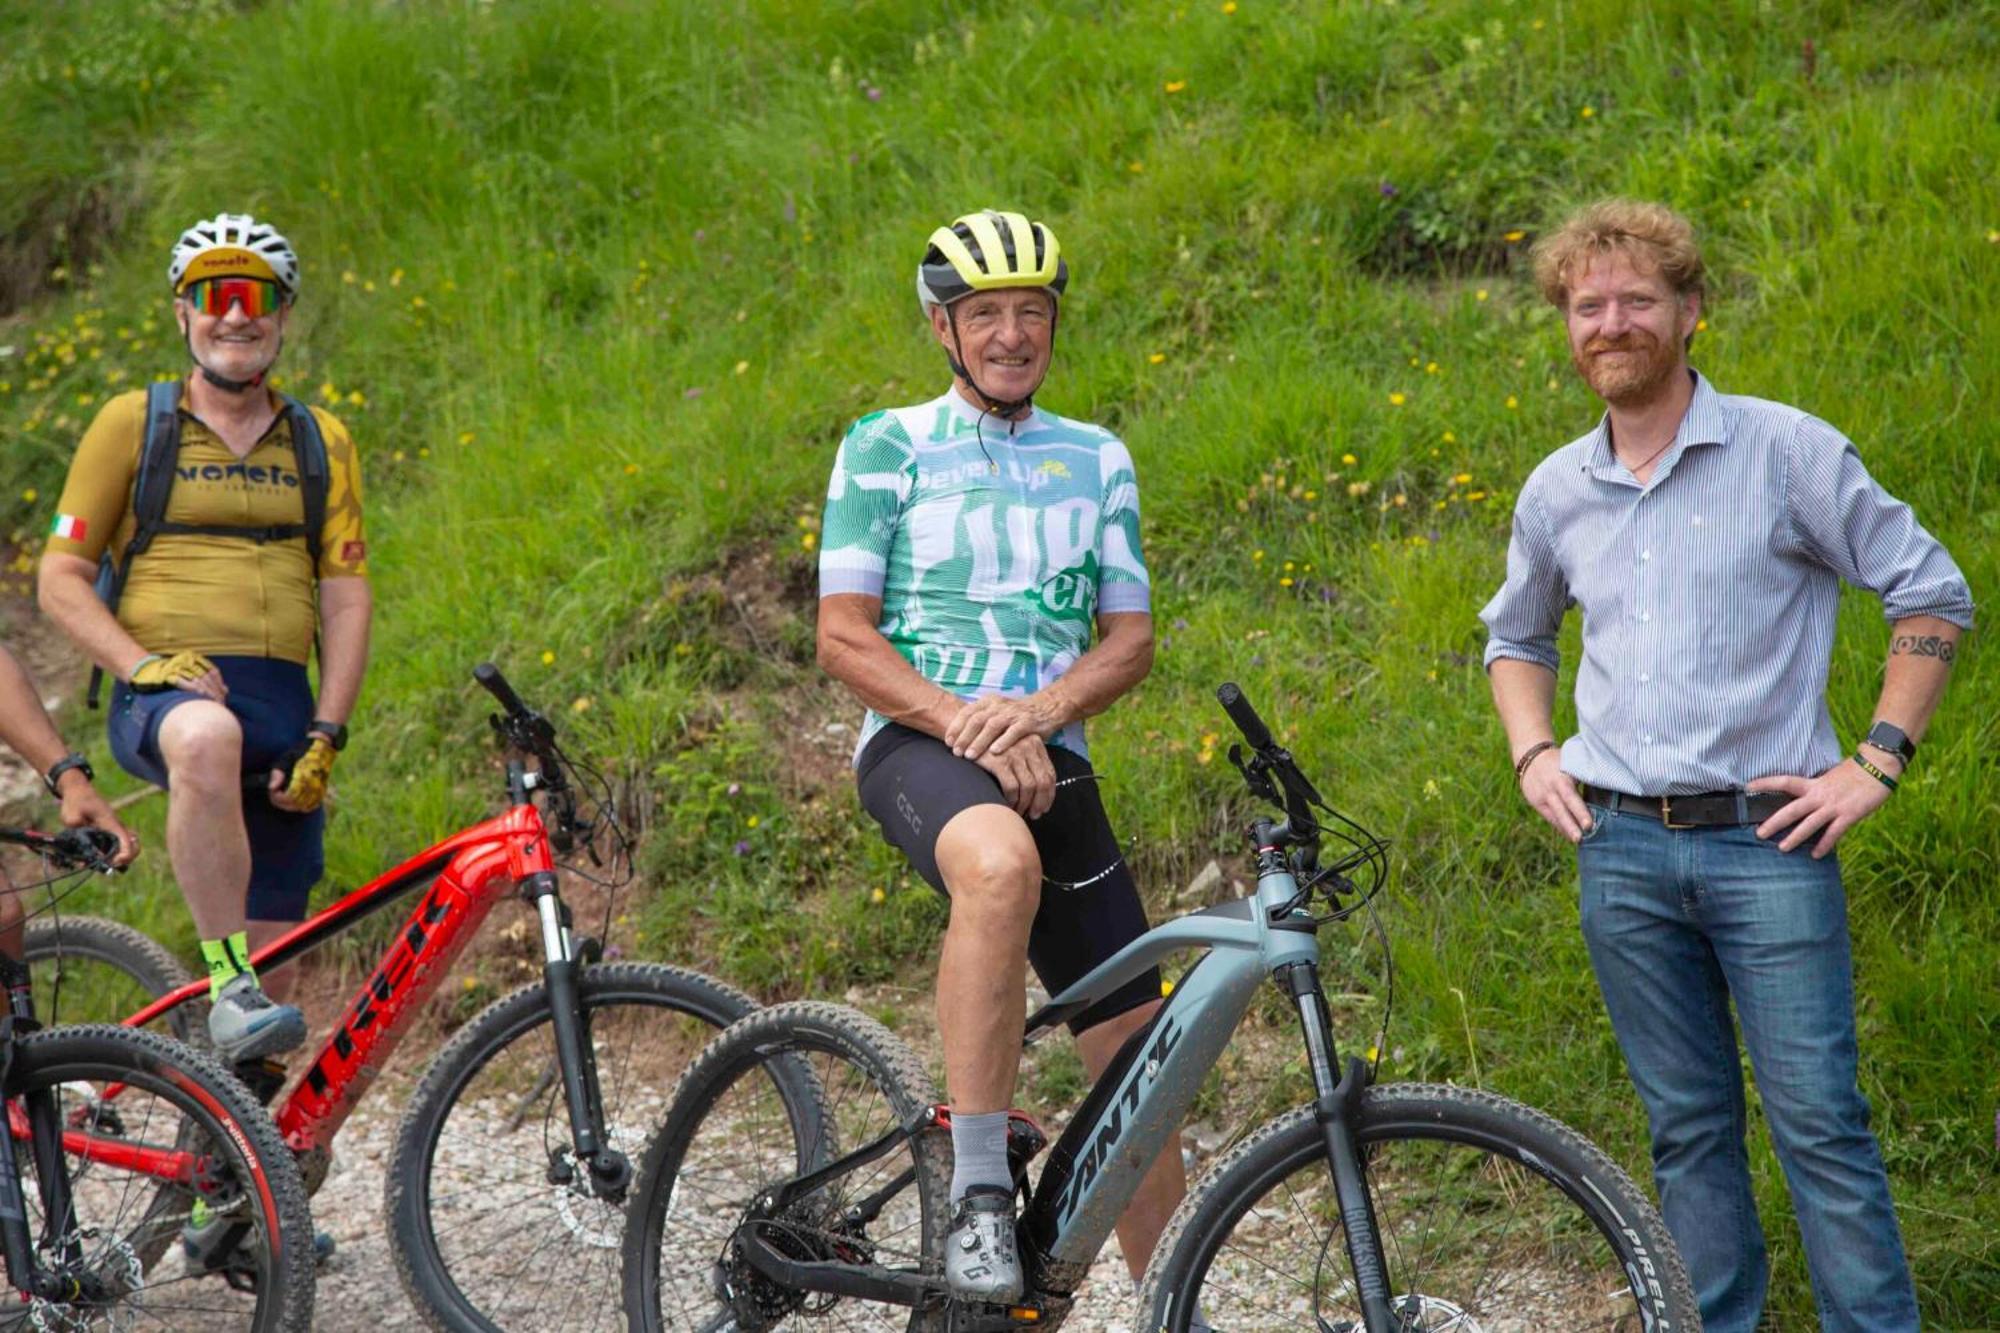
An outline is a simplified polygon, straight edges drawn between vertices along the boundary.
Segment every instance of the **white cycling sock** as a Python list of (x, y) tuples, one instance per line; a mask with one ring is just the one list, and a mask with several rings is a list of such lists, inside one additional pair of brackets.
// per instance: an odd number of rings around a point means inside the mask
[(1013, 1183), (1009, 1172), (1006, 1149), (1008, 1113), (1003, 1110), (989, 1113), (970, 1114), (954, 1112), (951, 1119), (951, 1133), (954, 1155), (954, 1168), (949, 1201), (955, 1206), (971, 1188), (982, 1186), (1011, 1192)]

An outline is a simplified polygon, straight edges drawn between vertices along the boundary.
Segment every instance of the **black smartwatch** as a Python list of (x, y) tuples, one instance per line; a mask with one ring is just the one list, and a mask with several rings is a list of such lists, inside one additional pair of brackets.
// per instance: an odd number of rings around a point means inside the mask
[(1865, 743), (1885, 752), (1899, 756), (1905, 765), (1913, 761), (1918, 748), (1902, 729), (1889, 722), (1879, 720), (1874, 723), (1864, 739)]
[(44, 781), (51, 795), (60, 798), (59, 782), (63, 775), (72, 770), (80, 770), (88, 781), (94, 782), (94, 770), (87, 760), (82, 754), (73, 751), (65, 755), (49, 768), (44, 775)]
[(325, 736), (336, 752), (344, 750), (348, 737), (348, 729), (344, 724), (316, 719), (307, 728), (308, 733), (316, 733)]

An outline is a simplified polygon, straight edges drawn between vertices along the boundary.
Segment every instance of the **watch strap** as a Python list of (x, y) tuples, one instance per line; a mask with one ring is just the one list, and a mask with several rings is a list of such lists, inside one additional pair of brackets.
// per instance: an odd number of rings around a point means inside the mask
[(348, 739), (348, 730), (345, 724), (316, 719), (306, 728), (309, 734), (317, 734), (325, 736), (336, 752), (344, 750)]
[(1876, 720), (1864, 739), (1866, 743), (1886, 752), (1900, 756), (1906, 764), (1914, 760), (1917, 748), (1915, 744), (1902, 729), (1889, 722)]
[(94, 781), (94, 770), (87, 760), (81, 753), (73, 751), (66, 754), (52, 765), (43, 776), (46, 786), (52, 796), (60, 797), (59, 783), (63, 775), (72, 770), (81, 770), (88, 781)]

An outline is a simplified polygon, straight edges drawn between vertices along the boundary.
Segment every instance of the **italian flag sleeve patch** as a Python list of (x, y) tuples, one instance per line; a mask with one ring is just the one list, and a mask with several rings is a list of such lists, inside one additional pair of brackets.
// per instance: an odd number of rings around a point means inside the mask
[(55, 518), (51, 528), (51, 536), (78, 542), (84, 541), (87, 528), (87, 521), (80, 516), (58, 513)]

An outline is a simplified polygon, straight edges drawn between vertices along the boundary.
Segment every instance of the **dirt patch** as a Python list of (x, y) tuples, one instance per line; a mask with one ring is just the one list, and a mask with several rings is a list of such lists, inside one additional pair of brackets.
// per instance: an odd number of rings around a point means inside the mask
[(117, 192), (105, 187), (91, 187), (61, 198), (51, 191), (28, 205), (22, 213), (26, 220), (10, 234), (0, 239), (0, 317), (10, 315), (46, 296), (104, 252), (126, 215), (126, 206)]

